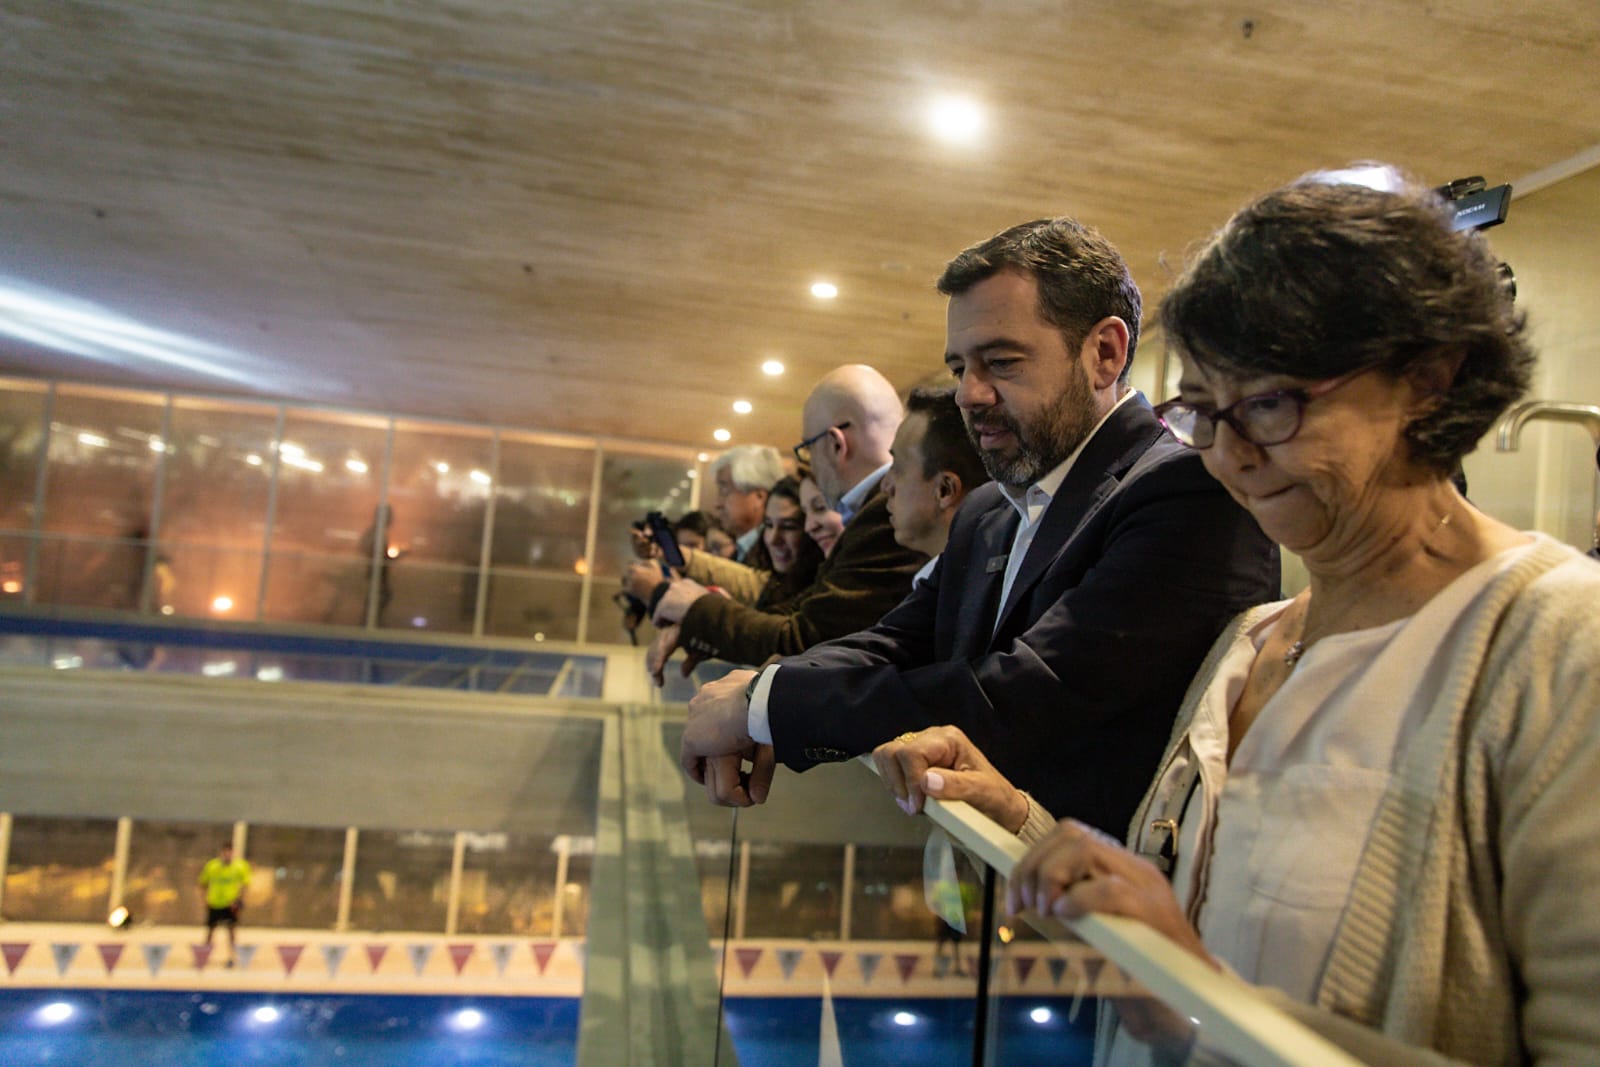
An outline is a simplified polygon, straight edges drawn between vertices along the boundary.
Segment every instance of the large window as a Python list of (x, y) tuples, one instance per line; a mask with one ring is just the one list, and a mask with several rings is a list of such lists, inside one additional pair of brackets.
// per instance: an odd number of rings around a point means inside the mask
[(495, 511), (490, 553), (491, 572), (484, 606), (485, 634), (553, 640), (575, 640), (584, 573), (589, 565), (585, 556), (595, 452), (507, 435), (500, 442), (498, 480), (494, 488)]
[(841, 897), (844, 851), (841, 845), (751, 844), (744, 936), (749, 937), (836, 938), (840, 935)]
[(557, 874), (560, 866), (557, 842), (549, 838), (503, 833), (467, 834), (457, 929), (462, 933), (505, 934), (548, 937), (553, 934)]
[(259, 926), (316, 929), (331, 929), (336, 923), (346, 835), (343, 830), (331, 829), (250, 825), (245, 856), (253, 868), (248, 895), (248, 921)]
[[(388, 539), (393, 519), (382, 508), (380, 498), (389, 435), (386, 420), (292, 410), (286, 413), (282, 440), (277, 444), (278, 485), (263, 615), (272, 619), (364, 626), (371, 606), (382, 622), (391, 594), (388, 552), (399, 548)], [(376, 604), (369, 605), (369, 592), (374, 582), (380, 590)]]
[(32, 383), (0, 379), (0, 603), (29, 599), (32, 590), (27, 589), (30, 537), (37, 513), (36, 503), (40, 454), (45, 434), (44, 420), (46, 391), (43, 386)]
[(936, 921), (925, 900), (923, 848), (858, 846), (856, 853), (852, 913), (851, 937), (857, 939), (915, 939), (932, 937), (936, 930)]
[(376, 931), (397, 930), (443, 932), (445, 928), (454, 841), (452, 833), (412, 831), (363, 831), (359, 837), (351, 916), (353, 928)]
[(154, 558), (151, 539), (154, 474), (165, 446), (162, 430), (164, 398), (156, 394), (134, 393), (62, 385), (57, 390), (52, 418), (42, 526), (47, 535), (40, 556), (40, 600), (50, 603), (131, 611), (140, 611)]
[(253, 620), (257, 606), (271, 482), (277, 413), (274, 407), (178, 397), (173, 403), (162, 483), (155, 610), (164, 614)]
[(4, 915), (9, 920), (48, 922), (102, 922), (107, 918), (116, 838), (115, 820), (17, 816), (13, 821), (9, 853), (5, 870)]

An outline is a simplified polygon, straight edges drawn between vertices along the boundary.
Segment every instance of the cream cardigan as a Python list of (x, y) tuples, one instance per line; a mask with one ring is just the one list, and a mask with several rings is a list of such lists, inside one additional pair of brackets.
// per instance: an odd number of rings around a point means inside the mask
[[(1368, 1063), (1600, 1063), (1600, 566), (1546, 537), (1491, 584), (1452, 643), (1436, 651), (1451, 664), (1452, 684), (1442, 691), (1396, 696), (1426, 706), (1425, 718), (1407, 746), (1362, 854), (1314, 1005), (1301, 1004), (1274, 990), (1260, 990), (1272, 1003)], [(1199, 699), (1228, 647), (1247, 638), (1260, 609), (1239, 616), (1218, 640), (1184, 700), (1162, 769), (1181, 752)], [(1153, 795), (1148, 793), (1131, 826), (1130, 841), (1148, 817)], [(1107, 1011), (1097, 1046), (1106, 1051), (1115, 1017)], [(1192, 1062), (1211, 1060), (1201, 1047)]]

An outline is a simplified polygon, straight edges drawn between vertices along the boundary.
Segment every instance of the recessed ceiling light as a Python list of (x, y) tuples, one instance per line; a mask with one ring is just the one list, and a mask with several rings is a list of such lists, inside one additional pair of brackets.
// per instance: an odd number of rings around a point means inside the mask
[(701, 463), (709, 462), (710, 458), (709, 453), (703, 452), (699, 452), (696, 457), (697, 461)]
[(719, 443), (727, 443), (731, 438), (731, 432), (724, 428), (718, 428), (713, 431), (712, 437)]
[(813, 282), (810, 288), (811, 294), (818, 299), (829, 300), (836, 298), (838, 294), (838, 287), (832, 283), (824, 281)]
[(928, 118), (931, 130), (936, 137), (949, 143), (970, 144), (976, 141), (983, 128), (984, 122), (983, 110), (971, 98), (956, 96), (945, 96), (935, 100), (928, 110)]
[(733, 402), (732, 407), (734, 412), (741, 415), (747, 415), (751, 413), (753, 409), (751, 402), (741, 399)]
[(769, 359), (764, 361), (761, 367), (762, 372), (768, 376), (779, 376), (783, 374), (785, 369), (784, 365), (781, 361), (774, 359)]

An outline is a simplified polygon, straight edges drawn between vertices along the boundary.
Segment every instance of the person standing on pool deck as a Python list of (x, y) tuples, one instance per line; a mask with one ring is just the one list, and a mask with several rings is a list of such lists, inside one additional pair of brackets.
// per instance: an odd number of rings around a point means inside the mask
[(199, 877), (199, 884), (204, 890), (207, 909), (205, 946), (210, 948), (216, 925), (226, 924), (228, 937), (229, 957), (226, 966), (233, 967), (236, 957), (236, 930), (239, 912), (242, 907), (244, 890), (251, 877), (251, 866), (243, 859), (235, 859), (232, 842), (224, 842), (220, 848), (218, 856), (211, 858), (204, 866)]

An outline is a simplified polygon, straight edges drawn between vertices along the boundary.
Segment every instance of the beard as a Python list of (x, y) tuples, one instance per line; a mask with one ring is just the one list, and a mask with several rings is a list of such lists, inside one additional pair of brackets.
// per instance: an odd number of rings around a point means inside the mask
[[(1014, 489), (1024, 489), (1065, 460), (1088, 436), (1096, 421), (1090, 384), (1083, 368), (1075, 363), (1065, 390), (1035, 416), (1024, 423), (1002, 412), (964, 412), (968, 434), (988, 474), (999, 484)], [(981, 446), (979, 430), (998, 430), (1009, 431), (1015, 442), (1010, 450), (986, 449)]]

